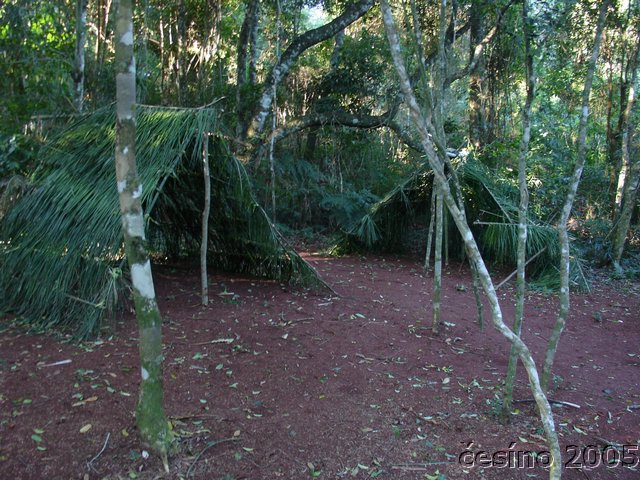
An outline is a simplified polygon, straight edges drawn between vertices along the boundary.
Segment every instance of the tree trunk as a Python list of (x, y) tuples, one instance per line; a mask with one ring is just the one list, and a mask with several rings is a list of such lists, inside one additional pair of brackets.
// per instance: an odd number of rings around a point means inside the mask
[(204, 189), (204, 203), (202, 217), (202, 228), (200, 256), (201, 276), (201, 302), (203, 306), (208, 306), (209, 302), (208, 287), (208, 266), (207, 262), (208, 242), (209, 219), (211, 199), (211, 186), (209, 162), (209, 152), (208, 148), (209, 138), (209, 134), (205, 132), (203, 142), (203, 167)]
[(248, 86), (254, 85), (255, 79), (255, 64), (252, 68), (248, 59), (253, 57), (255, 47), (252, 46), (255, 41), (254, 34), (257, 36), (259, 13), (259, 6), (260, 2), (257, 0), (248, 0), (246, 4), (246, 11), (244, 20), (239, 35), (237, 53), (236, 92), (236, 116), (237, 120), (236, 129), (236, 135), (240, 140), (245, 138), (249, 120), (249, 114), (247, 113), (250, 109), (247, 103), (248, 91)]
[(425, 257), (424, 266), (425, 273), (429, 270), (430, 266), (430, 261), (433, 239), (434, 228), (434, 224), (436, 213), (436, 200), (437, 196), (435, 182), (432, 182), (431, 194), (430, 215), (427, 237), (427, 241)]
[(615, 270), (622, 272), (620, 264), (635, 204), (638, 176), (639, 160), (632, 161), (632, 140), (634, 132), (632, 117), (635, 105), (638, 79), (638, 63), (640, 51), (640, 30), (636, 30), (635, 46), (632, 50), (632, 55), (629, 61), (631, 76), (628, 89), (628, 95), (623, 117), (621, 154), (622, 160), (618, 178), (618, 186), (616, 198), (616, 221), (613, 232), (612, 258)]
[(629, 171), (625, 185), (622, 208), (614, 233), (613, 242), (613, 260), (614, 266), (618, 272), (623, 272), (620, 264), (621, 258), (623, 253), (627, 235), (631, 222), (632, 215), (636, 204), (638, 189), (640, 182), (640, 159), (636, 159)]
[[(276, 222), (276, 184), (275, 161), (274, 153), (275, 145), (275, 141), (273, 135), (271, 137), (269, 155), (269, 162), (271, 185), (271, 220), (274, 225)], [(280, 59), (281, 18), (281, 7), (280, 0), (276, 0), (277, 7), (276, 26), (276, 63), (278, 63)], [(277, 99), (277, 91), (274, 91), (273, 100), (272, 126), (271, 131), (274, 132), (277, 127), (278, 116)]]
[(443, 229), (443, 198), (439, 186), (434, 185), (435, 189), (437, 186), (436, 201), (436, 213), (434, 268), (433, 296), (432, 303), (433, 312), (432, 327), (432, 333), (437, 334), (439, 330), (441, 303), (442, 264), (442, 251)]
[(75, 50), (73, 78), (74, 86), (74, 104), (76, 111), (81, 113), (83, 111), (85, 75), (85, 56), (86, 34), (87, 10), (88, 0), (77, 0), (76, 7), (76, 33)]
[(504, 323), (498, 298), (490, 276), (466, 219), (464, 210), (459, 208), (456, 199), (450, 190), (444, 170), (444, 159), (438, 156), (433, 143), (435, 130), (428, 115), (420, 109), (413, 91), (404, 63), (404, 56), (391, 11), (387, 0), (381, 0), (382, 15), (395, 67), (400, 81), (400, 85), (408, 105), (412, 121), (420, 137), (427, 158), (434, 173), (435, 181), (444, 196), (445, 203), (462, 237), (471, 261), (476, 267), (483, 287), (491, 305), (492, 323), (497, 330), (515, 346), (528, 374), (532, 392), (538, 408), (547, 439), (550, 453), (550, 479), (557, 480), (561, 478), (561, 454), (550, 405), (540, 385), (537, 369), (530, 351), (520, 338), (511, 331)]
[[(521, 332), (524, 310), (526, 282), (525, 277), (529, 196), (527, 181), (527, 159), (528, 149), (531, 133), (531, 110), (535, 92), (535, 75), (531, 45), (532, 34), (528, 14), (528, 0), (524, 0), (522, 14), (525, 45), (525, 60), (527, 93), (522, 115), (523, 133), (520, 146), (518, 163), (519, 203), (518, 226), (517, 261), (516, 304), (513, 331), (519, 337)], [(517, 370), (518, 355), (516, 350), (512, 344), (507, 372), (503, 400), (502, 416), (506, 421), (510, 417), (512, 408), (513, 392)]]
[[(469, 138), (470, 142), (477, 151), (485, 145), (487, 138), (486, 132), (487, 126), (485, 111), (483, 88), (485, 81), (485, 68), (484, 55), (481, 54), (478, 60), (477, 67), (470, 73), (469, 80), (468, 108), (469, 112)], [(470, 62), (472, 61), (476, 45), (478, 45), (484, 36), (484, 17), (483, 10), (485, 7), (484, 1), (473, 2), (470, 9)]]
[(142, 439), (161, 455), (166, 470), (168, 471), (167, 454), (174, 440), (166, 417), (163, 403), (161, 317), (156, 301), (150, 262), (145, 244), (144, 221), (141, 200), (142, 188), (136, 170), (135, 149), (136, 127), (135, 123), (136, 79), (135, 61), (133, 51), (134, 38), (131, 0), (120, 0), (117, 13), (116, 34), (116, 78), (117, 112), (115, 161), (117, 185), (126, 255), (130, 269), (135, 307), (139, 330), (139, 347), (141, 367), (141, 380), (136, 413), (136, 421)]
[(180, 106), (187, 106), (187, 81), (188, 67), (187, 34), (187, 30), (186, 9), (185, 0), (180, 0), (178, 7), (177, 26), (177, 43), (178, 51), (176, 54), (178, 64), (177, 73), (178, 101)]
[(564, 329), (570, 306), (570, 289), (569, 285), (570, 265), (570, 245), (568, 231), (568, 223), (586, 159), (586, 141), (590, 94), (596, 67), (605, 20), (610, 0), (605, 0), (601, 3), (592, 52), (588, 67), (582, 95), (582, 99), (577, 146), (576, 161), (558, 226), (557, 226), (561, 250), (560, 271), (560, 287), (559, 300), (560, 304), (556, 322), (550, 336), (544, 360), (542, 375), (542, 386), (544, 390), (548, 391), (553, 363), (560, 337)]

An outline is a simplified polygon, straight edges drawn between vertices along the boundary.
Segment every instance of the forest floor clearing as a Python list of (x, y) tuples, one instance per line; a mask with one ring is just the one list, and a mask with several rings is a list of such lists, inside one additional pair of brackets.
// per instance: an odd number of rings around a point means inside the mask
[[(378, 256), (331, 258), (308, 254), (307, 258), (340, 296), (310, 292), (274, 282), (215, 272), (210, 275), (211, 304), (200, 306), (198, 268), (159, 266), (153, 270), (163, 319), (165, 402), (180, 448), (170, 459), (170, 473), (164, 473), (161, 461), (141, 447), (133, 418), (140, 376), (135, 323), (132, 313), (115, 326), (115, 335), (77, 345), (62, 343), (51, 336), (27, 335), (6, 318), (0, 323), (0, 479), (279, 479), (512, 479), (545, 478), (544, 455), (546, 445), (523, 367), (519, 366), (515, 396), (517, 409), (507, 426), (497, 418), (499, 389), (506, 373), (509, 345), (493, 328), (485, 305), (485, 330), (480, 332), (469, 271), (456, 264), (444, 268), (442, 318), (439, 336), (431, 334), (431, 276), (424, 277), (420, 263), (407, 257)], [(562, 447), (566, 479), (634, 479), (640, 477), (640, 285), (627, 281), (602, 281), (588, 294), (573, 293), (571, 311), (555, 362), (554, 416)], [(556, 296), (528, 291), (523, 334), (539, 366), (558, 309)], [(507, 323), (513, 318), (513, 281), (499, 290)]]

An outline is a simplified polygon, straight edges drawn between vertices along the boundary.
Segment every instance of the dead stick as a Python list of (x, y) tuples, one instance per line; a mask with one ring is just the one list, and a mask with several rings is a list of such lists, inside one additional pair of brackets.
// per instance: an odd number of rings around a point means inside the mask
[[(554, 404), (571, 407), (573, 408), (580, 409), (581, 407), (580, 405), (569, 402), (556, 400), (548, 399), (549, 404)], [(514, 400), (513, 403), (535, 403), (535, 399), (523, 399), (521, 400)]]
[[(495, 290), (497, 290), (501, 287), (513, 277), (517, 273), (517, 269), (510, 274), (499, 284), (495, 287)], [(536, 258), (544, 252), (547, 248), (548, 247), (545, 247), (542, 249), (534, 255), (525, 263), (525, 267)]]
[(182, 420), (194, 418), (219, 418), (219, 415), (209, 414), (202, 414), (195, 413), (195, 414), (180, 415), (172, 416), (168, 417), (173, 420)]
[(428, 470), (434, 465), (453, 464), (455, 462), (449, 461), (432, 461), (434, 462), (429, 462), (418, 464), (396, 464), (391, 466), (391, 469), (400, 470), (419, 471), (423, 471)]
[(98, 454), (93, 457), (88, 463), (87, 461), (87, 468), (91, 470), (93, 462), (98, 459), (105, 450), (107, 446), (110, 436), (110, 432), (108, 432), (106, 436), (104, 444), (102, 448), (98, 453)]
[(286, 321), (284, 326), (286, 327), (291, 326), (296, 323), (298, 323), (306, 321), (310, 321), (314, 319), (314, 317), (304, 317), (306, 318), (295, 319), (287, 321)]

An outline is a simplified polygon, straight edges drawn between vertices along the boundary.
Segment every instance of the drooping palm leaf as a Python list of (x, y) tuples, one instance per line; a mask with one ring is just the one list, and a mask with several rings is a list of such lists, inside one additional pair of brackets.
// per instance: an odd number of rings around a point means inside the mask
[[(0, 223), (0, 308), (13, 311), (38, 329), (69, 329), (76, 337), (87, 337), (97, 332), (105, 316), (115, 306), (120, 276), (117, 272), (123, 256), (114, 166), (115, 114), (112, 107), (100, 110), (73, 123), (45, 146), (40, 155), (44, 162), (31, 180), (32, 188), (7, 213)], [(139, 107), (137, 122), (137, 164), (143, 189), (142, 200), (147, 214), (149, 243), (156, 252), (171, 256), (188, 255), (199, 249), (203, 189), (201, 166), (202, 141), (206, 138), (217, 147), (210, 154), (212, 190), (213, 194), (209, 241), (210, 258), (216, 267), (305, 284), (317, 284), (319, 280), (314, 270), (283, 243), (264, 212), (254, 200), (248, 176), (241, 165), (226, 148), (215, 109), (172, 109)]]
[[(466, 213), (485, 258), (494, 264), (511, 265), (515, 262), (517, 246), (517, 190), (507, 183), (499, 183), (480, 162), (470, 159), (458, 161), (457, 174), (460, 181)], [(425, 166), (404, 180), (375, 205), (356, 227), (345, 233), (334, 250), (338, 253), (361, 249), (384, 251), (398, 251), (411, 236), (406, 233), (416, 213), (421, 212), (428, 219), (434, 175)], [(557, 233), (554, 228), (532, 219), (528, 227), (527, 256), (530, 257), (542, 251), (529, 268), (536, 272), (540, 272), (550, 265), (557, 263), (559, 256)], [(450, 229), (448, 237), (450, 251), (463, 252), (461, 239), (454, 229), (453, 222), (449, 222)]]

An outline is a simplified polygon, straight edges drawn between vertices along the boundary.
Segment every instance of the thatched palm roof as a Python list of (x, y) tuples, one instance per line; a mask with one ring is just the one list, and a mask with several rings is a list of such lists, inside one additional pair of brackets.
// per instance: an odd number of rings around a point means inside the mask
[[(36, 329), (68, 329), (79, 338), (97, 333), (106, 314), (113, 312), (121, 300), (123, 253), (114, 165), (115, 113), (113, 108), (103, 109), (75, 121), (52, 139), (40, 153), (42, 166), (34, 173), (29, 190), (0, 219), (0, 310), (15, 312)], [(174, 258), (192, 254), (199, 250), (204, 186), (202, 171), (202, 142), (206, 137), (209, 141), (212, 193), (209, 239), (209, 257), (213, 265), (224, 269), (308, 285), (320, 283), (315, 271), (291, 249), (286, 246), (253, 196), (251, 184), (243, 167), (228, 150), (219, 125), (219, 113), (214, 109), (174, 109), (139, 107), (137, 113), (137, 165), (144, 190), (142, 198), (146, 214), (149, 244), (153, 253)]]
[[(508, 184), (498, 182), (484, 166), (476, 160), (466, 158), (455, 160), (457, 175), (460, 181), (467, 217), (473, 223), (472, 228), (486, 259), (502, 264), (515, 263), (517, 244), (517, 190)], [(431, 196), (433, 185), (433, 174), (427, 164), (404, 179), (370, 210), (351, 230), (345, 232), (335, 248), (335, 252), (347, 252), (355, 250), (367, 250), (397, 252), (405, 247), (408, 234), (418, 216), (429, 219)], [(557, 237), (554, 227), (530, 218), (527, 256), (532, 256), (544, 250), (535, 263), (542, 266), (554, 265), (559, 253)], [(463, 256), (462, 242), (452, 220), (448, 222), (449, 228), (448, 240), (450, 248)]]

